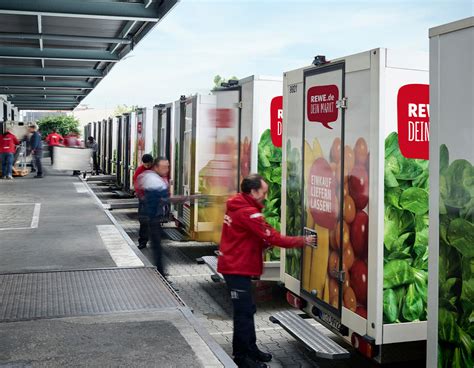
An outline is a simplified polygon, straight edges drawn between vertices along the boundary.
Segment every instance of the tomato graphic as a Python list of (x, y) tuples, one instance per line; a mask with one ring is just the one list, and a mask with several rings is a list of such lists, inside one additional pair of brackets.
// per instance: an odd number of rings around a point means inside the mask
[(356, 164), (364, 165), (367, 163), (368, 159), (368, 147), (366, 142), (364, 138), (359, 138), (356, 142), (354, 150)]
[(369, 197), (369, 183), (367, 171), (365, 167), (361, 165), (356, 165), (350, 174), (349, 181), (349, 188), (350, 194), (354, 201), (356, 206), (358, 210), (364, 209), (367, 205)]
[(368, 252), (368, 215), (363, 211), (359, 211), (356, 215), (352, 224), (350, 232), (351, 234), (351, 242), (354, 252), (356, 256), (363, 259), (367, 256)]
[(366, 307), (367, 299), (367, 293), (368, 271), (367, 266), (365, 262), (358, 259), (356, 259), (352, 267), (350, 272), (351, 276), (351, 286), (355, 293), (358, 302)]

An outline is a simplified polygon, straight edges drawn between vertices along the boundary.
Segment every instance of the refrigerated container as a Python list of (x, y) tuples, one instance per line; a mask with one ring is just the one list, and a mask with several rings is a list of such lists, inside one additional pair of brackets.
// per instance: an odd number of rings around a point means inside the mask
[[(175, 105), (175, 129), (173, 137), (174, 143), (171, 148), (176, 151), (175, 168), (171, 172), (170, 180), (174, 182), (175, 195), (191, 195), (200, 193), (201, 189), (199, 173), (214, 157), (214, 135), (215, 129), (213, 121), (216, 102), (215, 96), (209, 95), (196, 94), (188, 97), (183, 96)], [(202, 218), (203, 205), (198, 202), (186, 202), (181, 205), (173, 206), (173, 215), (191, 239), (199, 241), (213, 241), (213, 223)]]
[[(282, 78), (267, 76), (252, 76), (233, 82), (227, 87), (219, 88), (212, 92), (216, 96), (215, 129), (216, 162), (220, 164), (218, 174), (209, 177), (209, 194), (217, 195), (225, 197), (210, 212), (212, 220), (215, 224), (215, 238), (219, 241), (222, 228), (222, 221), (225, 211), (225, 199), (239, 191), (242, 179), (253, 172), (261, 174), (269, 185), (269, 190), (264, 213), (266, 219), (275, 229), (280, 230), (281, 186), (281, 146), (282, 124)], [(280, 277), (280, 248), (275, 247), (265, 253), (264, 273), (260, 279), (266, 280), (279, 281)], [(205, 183), (207, 177), (201, 175)]]
[(110, 174), (117, 176), (117, 164), (118, 150), (119, 152), (118, 145), (119, 145), (118, 140), (118, 123), (119, 117), (113, 117), (109, 118), (110, 127), (109, 125), (110, 133), (110, 141), (109, 158)]
[[(174, 167), (170, 172), (170, 185), (173, 186), (173, 195), (183, 195), (182, 175), (181, 175), (183, 168), (183, 155), (181, 151), (182, 149), (183, 137), (184, 137), (182, 120), (181, 120), (184, 114), (186, 104), (182, 103), (186, 100), (186, 96), (181, 96), (181, 98), (174, 102), (174, 110), (173, 133), (171, 136), (171, 146), (170, 151), (173, 152), (174, 157), (173, 162)], [(179, 218), (183, 216), (183, 208), (179, 205), (171, 205), (171, 212), (174, 218), (180, 223)]]
[(135, 117), (135, 112), (130, 112), (122, 115), (122, 171), (121, 175), (122, 181), (122, 189), (127, 193), (131, 191), (133, 159), (134, 155), (134, 143), (136, 130), (132, 128)]
[(83, 138), (84, 144), (86, 143), (89, 136), (91, 136), (92, 132), (92, 123), (87, 123), (84, 127), (84, 134)]
[(97, 141), (98, 145), (98, 162), (100, 169), (102, 173), (106, 173), (107, 151), (107, 139), (108, 135), (107, 128), (107, 119), (103, 119), (103, 120), (99, 122), (99, 140)]
[(152, 137), (153, 123), (153, 108), (138, 108), (135, 113), (135, 118), (133, 128), (135, 132), (134, 137), (134, 146), (133, 169), (133, 173), (138, 166), (142, 164), (141, 158), (145, 154), (151, 154), (153, 149), (153, 141)]
[[(427, 334), (426, 313), (427, 274), (429, 105), (428, 56), (424, 53), (404, 53), (380, 48), (327, 62), (324, 57), (316, 57), (312, 65), (284, 73), (283, 106), (283, 141), (282, 230), (288, 235), (317, 234), (318, 246), (284, 252), (281, 279), (290, 292), (288, 300), (299, 301), (307, 313), (343, 337), (366, 355), (379, 361), (391, 360), (393, 353), (402, 359), (409, 358), (412, 352), (423, 353)], [(399, 354), (401, 348), (405, 347), (406, 354)]]
[(429, 31), (430, 41), (430, 86), (432, 127), (430, 133), (431, 144), (430, 149), (430, 236), (428, 354), (427, 367), (474, 367), (474, 255), (473, 232), (474, 220), (473, 216), (474, 170), (472, 165), (474, 161), (473, 137), (474, 129), (474, 16), (463, 20), (433, 28)]
[(175, 151), (173, 148), (173, 141), (175, 126), (175, 120), (176, 102), (171, 102), (173, 103), (161, 104), (154, 106), (153, 111), (152, 145), (151, 147), (153, 158), (162, 157), (166, 157), (170, 163), (170, 193), (173, 194), (175, 183), (171, 178), (174, 177), (175, 165)]
[(113, 147), (114, 141), (114, 123), (113, 118), (109, 117), (109, 118), (105, 120), (106, 133), (105, 136), (105, 155), (104, 172), (106, 175), (110, 175), (113, 173), (112, 168), (113, 157), (114, 151), (114, 145)]
[(117, 185), (121, 188), (123, 184), (124, 172), (124, 146), (125, 148), (124, 139), (124, 116), (122, 115), (116, 117), (117, 128), (116, 131), (116, 140), (117, 144), (116, 149), (116, 158), (115, 163), (116, 177)]

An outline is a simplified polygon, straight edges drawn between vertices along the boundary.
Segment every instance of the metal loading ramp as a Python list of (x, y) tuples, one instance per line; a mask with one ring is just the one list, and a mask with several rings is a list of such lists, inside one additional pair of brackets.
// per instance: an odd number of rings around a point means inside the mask
[(118, 268), (116, 269), (92, 270), (6, 274), (0, 275), (0, 322), (27, 320), (42, 318), (53, 318), (75, 316), (93, 315), (107, 313), (138, 311), (143, 310), (173, 308), (185, 306), (179, 297), (170, 289), (157, 271), (151, 268)]
[(281, 311), (270, 317), (270, 321), (279, 325), (294, 337), (304, 344), (320, 358), (336, 360), (337, 359), (346, 359), (351, 357), (350, 352), (342, 347), (334, 341), (298, 315), (291, 311)]
[(163, 235), (164, 237), (169, 239), (170, 240), (181, 242), (184, 242), (189, 240), (188, 236), (178, 229), (177, 228), (167, 227), (163, 227), (162, 229)]
[(195, 260), (198, 262), (196, 263), (201, 264), (206, 264), (213, 273), (210, 278), (215, 282), (219, 282), (224, 280), (224, 279), (223, 275), (218, 272), (217, 269), (217, 264), (218, 260), (216, 256), (204, 256)]

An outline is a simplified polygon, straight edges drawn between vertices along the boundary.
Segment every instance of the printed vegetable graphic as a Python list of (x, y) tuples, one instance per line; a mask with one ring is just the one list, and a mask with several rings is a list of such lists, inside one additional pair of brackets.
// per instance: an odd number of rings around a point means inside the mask
[[(428, 211), (429, 207), (428, 194), (428, 160), (406, 159), (400, 152), (397, 133), (392, 133), (385, 139), (385, 169), (384, 173), (385, 193), (384, 236), (384, 278), (383, 282), (384, 294), (383, 309), (384, 323), (394, 323), (418, 321), (426, 320), (427, 310), (428, 233)], [(356, 246), (353, 250), (357, 253)]]
[[(368, 149), (364, 138), (359, 138), (354, 146), (346, 144), (344, 148), (344, 167), (341, 167), (341, 139), (336, 137), (324, 155), (318, 140), (314, 138), (312, 147), (306, 139), (304, 146), (305, 155), (304, 172), (306, 199), (306, 227), (316, 230), (318, 237), (318, 246), (316, 250), (308, 247), (304, 252), (303, 277), (302, 288), (313, 295), (336, 308), (339, 308), (339, 298), (342, 297), (344, 307), (366, 318), (367, 292), (367, 266), (366, 261), (368, 250), (368, 216), (365, 211), (368, 203), (368, 188), (369, 184), (367, 167), (368, 159)], [(340, 200), (343, 200), (343, 215), (340, 214)], [(317, 269), (324, 270), (325, 274), (315, 273)], [(344, 279), (339, 280), (343, 274)]]
[(439, 300), (438, 327), (438, 340), (439, 344), (438, 367), (444, 368), (451, 367), (474, 367), (474, 361), (474, 211), (474, 168), (468, 160), (459, 159), (450, 163), (448, 148), (444, 144), (440, 148), (440, 183), (439, 216)]
[(241, 175), (239, 182), (241, 182), (243, 178), (244, 178), (250, 174), (251, 149), (251, 140), (247, 137), (246, 136), (241, 144), (240, 150), (241, 148), (240, 157), (240, 177)]
[(356, 296), (358, 301), (362, 306), (366, 306), (367, 302), (367, 292), (368, 272), (367, 265), (364, 260), (356, 259), (350, 271), (351, 284)]
[(312, 266), (311, 270), (309, 290), (316, 290), (318, 296), (322, 298), (327, 272), (327, 262), (329, 254), (329, 233), (328, 229), (323, 228), (317, 225), (316, 225), (315, 229), (318, 235), (318, 246), (316, 249), (312, 249), (312, 254), (311, 258)]
[[(291, 148), (291, 142), (287, 141), (287, 182), (286, 229), (287, 235), (300, 235), (302, 227), (302, 208), (301, 203), (302, 199), (301, 184), (302, 167), (301, 152), (295, 147)], [(300, 279), (301, 275), (301, 255), (302, 251), (298, 249), (288, 249), (286, 252), (286, 260), (285, 269), (288, 274), (297, 279)]]
[[(282, 152), (281, 148), (274, 146), (271, 139), (271, 132), (268, 128), (261, 136), (258, 146), (258, 171), (269, 185), (268, 194), (263, 213), (267, 222), (278, 231), (280, 231), (281, 201), (281, 185), (282, 171), (281, 166), (282, 156)], [(280, 250), (277, 246), (267, 251), (265, 257), (265, 261), (276, 261), (280, 259)], [(250, 151), (250, 144), (248, 148)], [(245, 149), (245, 140), (244, 147)]]

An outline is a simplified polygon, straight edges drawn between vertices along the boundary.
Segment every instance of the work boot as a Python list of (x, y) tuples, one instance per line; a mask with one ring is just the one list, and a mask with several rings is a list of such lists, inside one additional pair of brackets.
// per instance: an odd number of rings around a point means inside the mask
[(260, 350), (258, 350), (255, 352), (250, 353), (251, 358), (261, 362), (270, 362), (272, 359), (272, 354), (264, 352)]
[(139, 249), (143, 249), (146, 248), (146, 244), (140, 244), (136, 247)]
[(234, 362), (236, 363), (239, 368), (268, 368), (267, 364), (257, 361), (251, 358), (246, 356), (247, 357), (238, 357), (234, 358)]
[(37, 175), (35, 176), (33, 177), (35, 178), (43, 178), (43, 175)]

